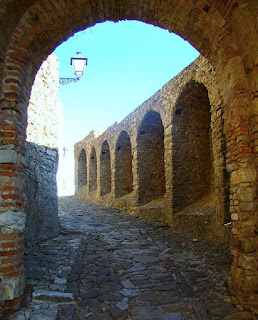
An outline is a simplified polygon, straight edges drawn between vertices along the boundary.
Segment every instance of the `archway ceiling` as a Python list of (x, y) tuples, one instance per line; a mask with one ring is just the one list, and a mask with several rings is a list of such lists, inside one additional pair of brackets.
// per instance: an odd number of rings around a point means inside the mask
[[(12, 37), (12, 45), (18, 40), (17, 46), (22, 41), (24, 47), (28, 47), (28, 52), (30, 56), (41, 61), (60, 44), (76, 32), (91, 26), (99, 22), (103, 22), (107, 20), (117, 21), (127, 19), (132, 20), (137, 20), (156, 25), (175, 33), (187, 40), (198, 50), (212, 62), (216, 60), (215, 54), (226, 40), (227, 43), (227, 52), (232, 51), (231, 54), (235, 55), (238, 48), (234, 43), (231, 30), (227, 25), (226, 19), (231, 16), (233, 11), (238, 7), (233, 5), (235, 1), (200, 1), (196, 0), (190, 1), (178, 1), (174, 0), (166, 1), (131, 1), (120, 0), (114, 1), (90, 1), (80, 0), (74, 1), (70, 0), (56, 1), (49, 0), (45, 1), (26, 0), (21, 3), (17, 0), (7, 0), (6, 10), (4, 16), (11, 17), (13, 27), (16, 21), (17, 27)], [(11, 9), (15, 6), (15, 10)]]
[[(137, 20), (152, 24), (168, 30), (177, 34), (188, 41), (203, 55), (210, 61), (214, 68), (218, 70), (217, 75), (220, 82), (225, 81), (227, 76), (223, 75), (226, 66), (232, 57), (233, 59), (230, 68), (232, 82), (238, 82), (246, 77), (241, 86), (246, 93), (254, 91), (255, 83), (253, 71), (258, 42), (253, 40), (257, 37), (255, 14), (258, 8), (258, 2), (247, 0), (219, 0), (215, 1), (207, 0), (169, 0), (165, 1), (145, 0), (111, 0), (107, 1), (95, 0), (28, 0), (22, 1), (22, 7), (18, 0), (6, 0), (0, 9), (2, 20), (0, 32), (2, 33), (2, 42), (0, 46), (0, 60), (7, 61), (7, 69), (9, 64), (15, 65), (17, 69), (16, 82), (22, 83), (26, 82), (29, 89), (39, 67), (44, 59), (60, 44), (66, 40), (76, 32), (108, 20), (114, 21), (125, 20)], [(6, 70), (2, 64), (0, 71), (4, 81), (9, 82)], [(228, 104), (232, 97), (223, 92)], [(29, 92), (28, 88), (27, 94), (23, 93), (23, 96), (28, 98)], [(4, 92), (9, 92), (9, 88), (4, 88)], [(6, 25), (5, 21), (12, 21)]]

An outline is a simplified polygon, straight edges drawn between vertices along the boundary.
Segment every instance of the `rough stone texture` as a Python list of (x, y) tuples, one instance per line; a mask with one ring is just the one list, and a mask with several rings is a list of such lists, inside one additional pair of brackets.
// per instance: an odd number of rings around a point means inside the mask
[(13, 163), (11, 164), (17, 163), (17, 153), (13, 150), (0, 150), (0, 163)]
[(5, 211), (7, 212), (1, 213), (1, 219), (2, 231), (9, 232), (14, 229), (21, 231), (23, 231), (25, 226), (25, 218), (26, 220), (25, 213), (23, 212), (15, 212), (15, 213), (11, 211), (12, 212)]
[(25, 163), (26, 171), (25, 175), (26, 177), (26, 186), (25, 191), (27, 204), (25, 212), (26, 213), (25, 236), (25, 242), (27, 246), (32, 246), (38, 243), (46, 240), (59, 234), (58, 208), (57, 199), (56, 173), (57, 171), (58, 155), (57, 150), (52, 150), (46, 147), (37, 145), (37, 144), (27, 142), (26, 145), (27, 150), (26, 151)]
[[(240, 183), (230, 179), (230, 188), (215, 188), (227, 178), (224, 170), (218, 175), (220, 161), (214, 157), (214, 187), (216, 196), (227, 198), (226, 190), (230, 189), (230, 198), (229, 211), (221, 207), (219, 219), (220, 223), (225, 221), (225, 212), (230, 212), (233, 226), (232, 231), (233, 236), (232, 249), (233, 259), (230, 286), (237, 299), (244, 308), (257, 309), (257, 297), (255, 293), (256, 280), (255, 265), (256, 251), (248, 252), (243, 251), (242, 242), (251, 242), (256, 235), (256, 214), (255, 202), (257, 183), (256, 177), (258, 144), (257, 133), (257, 54), (258, 50), (257, 33), (257, 20), (258, 2), (251, 0), (192, 0), (178, 0), (160, 1), (153, 0), (137, 1), (115, 1), (47, 0), (43, 1), (33, 0), (24, 1), (14, 0), (3, 0), (0, 7), (0, 62), (1, 93), (0, 134), (0, 150), (15, 150), (17, 154), (17, 165), (1, 163), (0, 174), (1, 195), (0, 212), (17, 212), (24, 211), (25, 201), (24, 191), (25, 187), (24, 167), (26, 123), (28, 102), (35, 75), (42, 62), (56, 47), (75, 32), (107, 20), (115, 21), (129, 19), (144, 21), (176, 33), (192, 44), (201, 54), (207, 58), (216, 71), (221, 97), (220, 105), (212, 122), (223, 121), (223, 129), (226, 139), (222, 138), (221, 130), (213, 130), (212, 139), (216, 136), (222, 143), (216, 146), (213, 155), (226, 149), (226, 161), (230, 177), (235, 171)], [(171, 196), (165, 200), (165, 206), (172, 206), (172, 187), (166, 184), (166, 190)], [(242, 168), (246, 168), (254, 173), (252, 179), (247, 175), (237, 175)], [(13, 232), (3, 234), (9, 239), (14, 236), (20, 238), (14, 229)], [(216, 94), (208, 96), (212, 108)], [(167, 128), (163, 121), (166, 146)], [(224, 200), (216, 204), (217, 207), (226, 204)], [(18, 298), (11, 301), (15, 306)], [(124, 206), (128, 203), (123, 198)], [(231, 218), (227, 215), (226, 222)], [(172, 177), (165, 181), (172, 181)], [(165, 171), (167, 166), (165, 161)]]
[(26, 141), (34, 143), (51, 148), (57, 148), (59, 136), (58, 135), (59, 93), (59, 61), (55, 54), (53, 53), (43, 62), (38, 71), (35, 78), (30, 97), (28, 108), (28, 121), (26, 133), (27, 135)]

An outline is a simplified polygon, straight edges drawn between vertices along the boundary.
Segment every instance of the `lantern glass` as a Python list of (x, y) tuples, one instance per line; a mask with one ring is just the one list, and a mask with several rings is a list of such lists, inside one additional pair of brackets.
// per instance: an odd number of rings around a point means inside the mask
[(76, 52), (78, 53), (74, 56), (76, 57), (71, 58), (71, 65), (73, 66), (74, 74), (75, 74), (77, 78), (79, 78), (83, 75), (85, 67), (87, 64), (87, 58), (84, 58), (80, 52)]

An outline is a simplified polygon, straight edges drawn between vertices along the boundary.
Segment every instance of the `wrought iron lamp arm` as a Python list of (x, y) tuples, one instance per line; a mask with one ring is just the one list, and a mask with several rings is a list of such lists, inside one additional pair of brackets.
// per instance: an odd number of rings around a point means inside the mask
[(65, 85), (72, 82), (76, 82), (80, 80), (80, 77), (76, 78), (61, 78), (60, 76), (59, 81), (59, 82), (61, 85)]

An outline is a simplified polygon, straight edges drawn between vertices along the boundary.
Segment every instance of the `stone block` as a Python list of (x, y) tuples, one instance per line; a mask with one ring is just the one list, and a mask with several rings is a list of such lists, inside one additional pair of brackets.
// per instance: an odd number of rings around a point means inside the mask
[(21, 231), (24, 230), (25, 222), (25, 213), (20, 211), (5, 211), (7, 212), (0, 213), (0, 226), (4, 227), (3, 228), (2, 231), (9, 232), (13, 232), (17, 230)]
[(241, 239), (240, 242), (240, 247), (243, 252), (252, 252), (256, 250), (256, 239), (255, 237), (251, 237), (246, 239)]
[(252, 270), (256, 268), (256, 261), (254, 256), (250, 254), (247, 253), (243, 254), (245, 253), (241, 254), (240, 253), (239, 264), (239, 265), (243, 267), (243, 269), (247, 269)]
[(242, 212), (243, 211), (251, 211), (255, 210), (255, 203), (250, 201), (251, 202), (241, 202), (239, 206)]
[(2, 301), (13, 300), (18, 297), (22, 294), (25, 287), (25, 276), (23, 275), (21, 275), (17, 277), (4, 280), (1, 282), (0, 291), (0, 302)]
[(236, 168), (236, 164), (234, 163), (229, 163), (231, 164), (227, 164), (226, 167), (227, 171), (230, 172), (234, 171)]
[(16, 151), (14, 150), (0, 150), (0, 164), (10, 163), (12, 164), (16, 164), (18, 159), (18, 156)]
[(31, 313), (30, 320), (56, 320), (57, 318), (57, 310), (36, 310)]
[(255, 175), (255, 170), (254, 170), (251, 168), (241, 168), (236, 171), (232, 172), (231, 176), (231, 180), (233, 184), (243, 183), (250, 182), (254, 181), (255, 179), (256, 173)]
[(71, 304), (67, 304), (69, 305), (63, 305), (59, 306), (58, 315), (58, 320), (73, 320), (74, 318), (75, 306)]
[(254, 198), (254, 193), (252, 188), (250, 187), (239, 187), (237, 193), (238, 199), (241, 201), (248, 201), (252, 202)]
[(74, 302), (74, 298), (72, 293), (55, 292), (53, 291), (37, 290), (39, 291), (34, 291), (32, 296), (33, 298), (33, 300), (46, 301), (50, 301), (54, 303), (72, 303)]
[(182, 313), (178, 312), (173, 312), (175, 313), (170, 313), (166, 314), (165, 318), (163, 319), (166, 320), (179, 320), (183, 319), (183, 317)]

